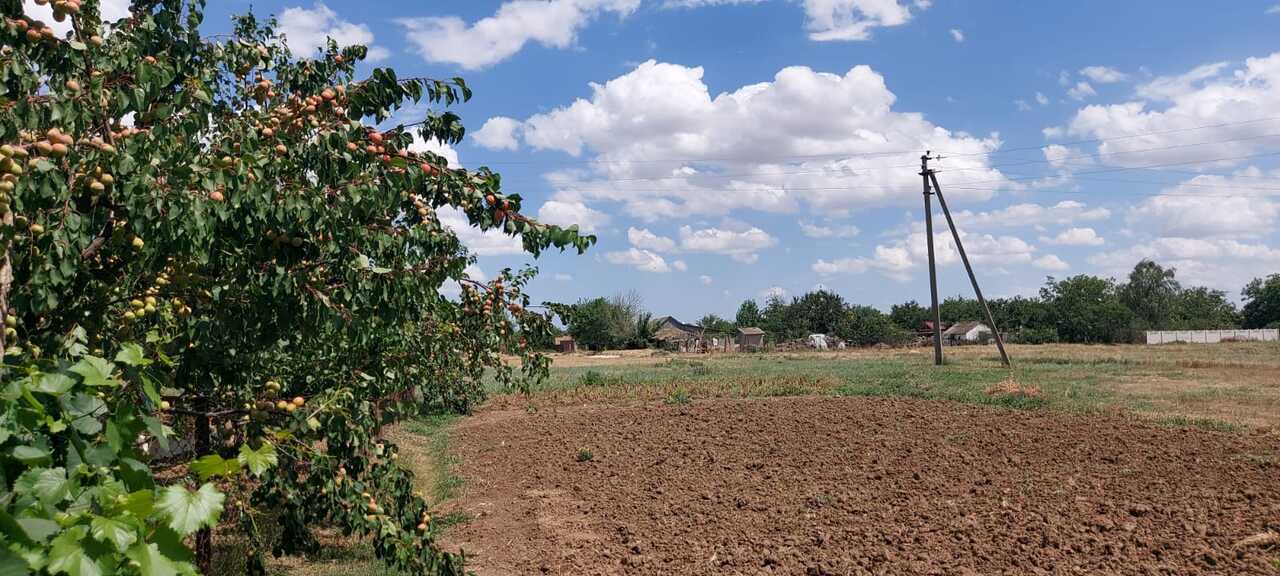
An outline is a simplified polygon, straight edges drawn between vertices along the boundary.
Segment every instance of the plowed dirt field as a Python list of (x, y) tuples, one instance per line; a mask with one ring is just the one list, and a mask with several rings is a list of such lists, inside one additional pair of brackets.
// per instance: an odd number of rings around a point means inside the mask
[(547, 408), (535, 413), (491, 410), (461, 421), (453, 437), (465, 482), (464, 494), (450, 505), (471, 515), (470, 521), (451, 530), (449, 546), (465, 548), (480, 575), (537, 574), (675, 575), (680, 574), (982, 574), (1280, 574), (1280, 545), (1268, 542), (1268, 531), (1280, 532), (1280, 438), (1273, 432), (1227, 433), (1152, 425), (1121, 417), (1076, 416), (1048, 410), (1018, 411), (938, 401), (861, 398), (788, 398), (761, 400), (721, 400), (681, 406), (660, 405)]

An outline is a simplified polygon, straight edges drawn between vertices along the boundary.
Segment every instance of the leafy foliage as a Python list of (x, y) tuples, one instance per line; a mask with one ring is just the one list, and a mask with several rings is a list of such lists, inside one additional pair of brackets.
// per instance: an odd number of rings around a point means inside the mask
[(1245, 328), (1253, 328), (1276, 327), (1275, 323), (1280, 323), (1280, 274), (1272, 274), (1264, 279), (1260, 278), (1252, 280), (1242, 291), (1245, 302), (1242, 311), (1243, 324)]
[[(263, 573), (263, 552), (292, 552), (315, 547), (310, 528), (322, 524), (371, 539), (380, 558), (406, 573), (463, 573), (463, 559), (438, 549), (426, 505), (396, 461), (396, 447), (377, 438), (380, 425), (423, 407), (466, 411), (479, 396), (486, 371), (513, 388), (545, 375), (548, 362), (530, 351), (526, 341), (549, 333), (550, 318), (530, 311), (523, 289), (535, 271), (502, 271), (488, 284), (470, 280), (463, 271), (474, 260), (438, 216), (439, 210), (460, 210), (472, 226), (518, 236), (534, 256), (550, 248), (585, 250), (595, 239), (523, 217), (521, 197), (501, 193), (497, 173), (451, 167), (439, 155), (412, 150), (413, 137), (456, 144), (465, 133), (459, 117), (447, 108), (471, 97), (462, 79), (399, 78), (392, 69), (376, 69), (359, 81), (354, 72), (366, 49), (332, 45), (317, 60), (295, 60), (270, 27), (248, 16), (237, 19), (233, 34), (214, 40), (199, 36), (204, 4), (188, 0), (137, 0), (124, 21), (102, 24), (95, 1), (56, 0), (54, 10), (74, 26), (65, 40), (24, 15), (20, 0), (0, 0), (0, 215), (0, 307), (6, 323), (0, 412), (0, 529), (5, 569), (74, 574), (175, 574), (207, 569), (210, 527), (222, 517), (238, 518), (252, 547), (248, 572)], [(415, 102), (432, 107), (420, 121), (382, 131), (372, 128)], [(268, 542), (253, 524), (257, 509), (273, 511), (283, 527), (282, 539)], [(156, 469), (184, 463), (188, 474), (160, 485)], [(501, 348), (522, 354), (525, 361), (518, 375), (497, 356)], [(457, 301), (443, 297), (440, 287), (456, 280), (463, 288)]]
[(891, 318), (873, 307), (855, 305), (849, 307), (836, 327), (835, 334), (850, 345), (855, 346), (868, 346), (882, 343), (893, 345), (902, 344), (909, 339), (910, 333), (895, 324)]
[(735, 334), (736, 330), (735, 324), (714, 314), (707, 314), (699, 320), (698, 325), (708, 332), (720, 334)]
[(1066, 341), (1088, 343), (1115, 343), (1125, 339), (1133, 314), (1120, 300), (1117, 287), (1113, 281), (1086, 275), (1078, 275), (1059, 281), (1049, 280), (1041, 290), (1041, 297), (1053, 312), (1053, 321), (1058, 335)]
[(760, 309), (757, 303), (753, 300), (748, 299), (741, 303), (735, 317), (735, 322), (738, 327), (759, 327), (762, 323), (763, 317)]

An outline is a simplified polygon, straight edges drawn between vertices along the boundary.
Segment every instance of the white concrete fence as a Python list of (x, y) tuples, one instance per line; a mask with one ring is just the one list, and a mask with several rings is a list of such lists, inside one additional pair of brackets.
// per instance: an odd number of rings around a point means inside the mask
[(1146, 331), (1146, 344), (1161, 344), (1178, 342), (1193, 343), (1218, 343), (1224, 341), (1260, 341), (1271, 342), (1280, 341), (1280, 329), (1254, 329), (1250, 330), (1202, 330), (1180, 331)]

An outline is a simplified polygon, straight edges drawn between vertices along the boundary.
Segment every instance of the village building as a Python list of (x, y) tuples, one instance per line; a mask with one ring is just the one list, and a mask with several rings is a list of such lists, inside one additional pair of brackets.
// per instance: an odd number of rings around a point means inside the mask
[(963, 344), (984, 342), (993, 337), (993, 330), (984, 323), (973, 321), (969, 322), (959, 322), (949, 328), (942, 333), (943, 341), (952, 344)]
[(670, 316), (665, 316), (654, 321), (654, 329), (653, 340), (663, 349), (682, 352), (697, 352), (701, 350), (705, 333), (704, 329), (700, 326), (684, 323)]
[(740, 327), (736, 330), (738, 334), (737, 341), (740, 350), (758, 350), (763, 349), (765, 332), (761, 329), (757, 327)]

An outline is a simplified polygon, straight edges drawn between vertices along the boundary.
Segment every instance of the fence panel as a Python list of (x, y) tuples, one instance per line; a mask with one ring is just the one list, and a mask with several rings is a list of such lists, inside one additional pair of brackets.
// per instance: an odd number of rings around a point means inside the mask
[(1211, 330), (1183, 331), (1145, 331), (1146, 343), (1152, 345), (1178, 342), (1191, 343), (1219, 343), (1225, 340), (1238, 341), (1258, 341), (1273, 342), (1280, 341), (1280, 329), (1254, 329), (1252, 330)]

